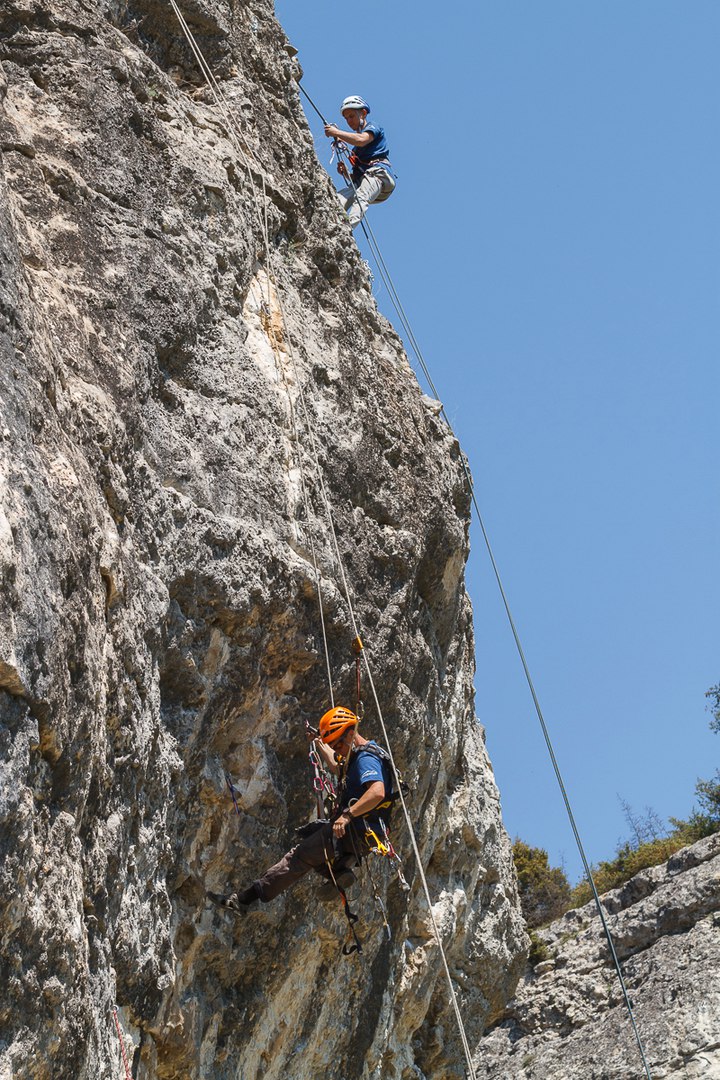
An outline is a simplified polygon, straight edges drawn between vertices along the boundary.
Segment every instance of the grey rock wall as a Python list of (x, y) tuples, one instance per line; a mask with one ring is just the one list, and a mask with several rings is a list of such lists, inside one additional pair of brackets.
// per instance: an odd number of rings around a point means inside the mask
[[(461, 1078), (465, 1069), (405, 828), (396, 822), (395, 845), (406, 854), (409, 896), (378, 866), (394, 937), (384, 939), (367, 888), (354, 899), (362, 918), (363, 962), (338, 957), (345, 929), (340, 909), (318, 905), (310, 882), (240, 922), (207, 906), (204, 891), (246, 881), (281, 853), (312, 809), (303, 725), (323, 712), (328, 700), (312, 551), (319, 562), (335, 694), (353, 704), (352, 629), (323, 509), (317, 458), (394, 751), (413, 791), (410, 806), (471, 1044), (501, 1014), (519, 973), (526, 946), (497, 793), (473, 708), (473, 625), (463, 577), (468, 548), (468, 492), (458, 445), (426, 405), (397, 337), (375, 307), (368, 273), (317, 160), (298, 99), (297, 74), (270, 4), (191, 0), (182, 7), (227, 97), (238, 145), (205, 87), (169, 5), (156, 0), (2, 0), (0, 24), (0, 1077), (105, 1080), (123, 1075), (112, 1013), (117, 1006), (134, 1078)], [(254, 198), (267, 214), (273, 285)], [(227, 770), (241, 793), (236, 817), (224, 781)], [(370, 703), (364, 733), (380, 734)]]
[[(720, 1070), (720, 833), (678, 852), (668, 863), (642, 872), (621, 888), (602, 898), (653, 1080), (719, 1080)], [(549, 956), (525, 974), (504, 1016), (483, 1041), (478, 1061), (481, 1074), (494, 1080), (636, 1080), (646, 1074), (594, 903), (564, 916), (539, 934)]]

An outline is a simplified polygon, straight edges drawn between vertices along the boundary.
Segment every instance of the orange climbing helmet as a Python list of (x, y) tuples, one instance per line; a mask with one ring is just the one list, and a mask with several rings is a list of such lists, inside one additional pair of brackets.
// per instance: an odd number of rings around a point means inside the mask
[(339, 739), (351, 728), (356, 728), (358, 721), (357, 716), (346, 707), (334, 707), (325, 713), (320, 720), (319, 725), (320, 739), (326, 744), (331, 745)]

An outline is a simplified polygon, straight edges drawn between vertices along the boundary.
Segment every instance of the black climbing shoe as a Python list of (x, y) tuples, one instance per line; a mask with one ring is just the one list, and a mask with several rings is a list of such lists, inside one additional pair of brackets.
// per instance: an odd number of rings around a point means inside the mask
[(335, 874), (335, 880), (329, 880), (320, 885), (317, 893), (318, 899), (330, 901), (337, 897), (339, 893), (335, 883), (342, 889), (346, 890), (352, 886), (356, 881), (356, 877), (352, 870), (348, 869), (344, 869)]
[(211, 892), (207, 892), (207, 898), (219, 907), (232, 911), (237, 914), (241, 914), (248, 910), (248, 903), (242, 903), (239, 898), (238, 893), (233, 893), (224, 895)]

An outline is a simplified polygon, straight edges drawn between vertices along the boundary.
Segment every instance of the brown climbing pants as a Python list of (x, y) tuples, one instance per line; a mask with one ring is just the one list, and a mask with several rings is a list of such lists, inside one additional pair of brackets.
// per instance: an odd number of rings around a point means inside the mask
[(304, 838), (283, 856), (281, 860), (266, 870), (262, 876), (253, 883), (261, 901), (268, 902), (284, 892), (310, 871), (314, 870), (330, 880), (328, 865), (337, 856), (359, 854), (365, 845), (361, 835), (356, 832), (353, 838), (348, 828), (343, 837), (334, 842), (332, 824), (328, 822), (322, 824), (310, 835)]

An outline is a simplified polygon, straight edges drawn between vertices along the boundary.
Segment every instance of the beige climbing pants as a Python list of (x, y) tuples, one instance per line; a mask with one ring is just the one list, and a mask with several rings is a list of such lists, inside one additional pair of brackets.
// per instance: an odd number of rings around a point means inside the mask
[(348, 219), (353, 229), (358, 225), (364, 216), (370, 204), (386, 201), (395, 189), (396, 183), (395, 179), (387, 169), (377, 166), (371, 166), (366, 172), (357, 187), (350, 185), (337, 192), (348, 215)]

